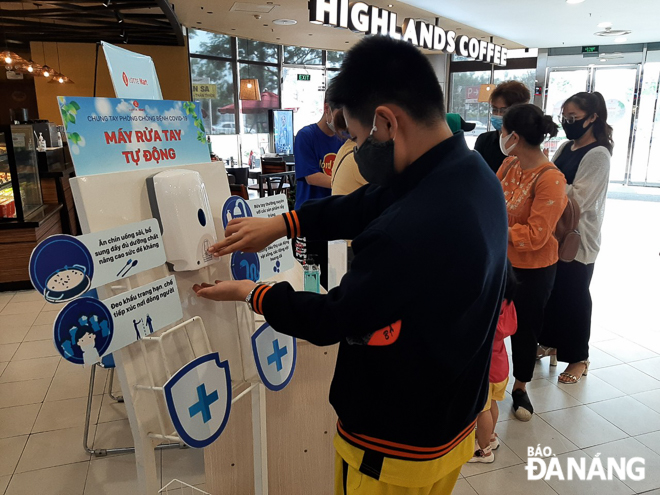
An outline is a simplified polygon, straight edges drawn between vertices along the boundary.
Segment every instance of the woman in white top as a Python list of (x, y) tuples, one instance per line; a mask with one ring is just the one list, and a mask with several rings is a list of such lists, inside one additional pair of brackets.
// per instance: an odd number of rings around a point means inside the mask
[(567, 183), (567, 194), (577, 202), (581, 210), (578, 229), (581, 235), (581, 244), (575, 260), (569, 263), (559, 261), (553, 292), (546, 307), (543, 332), (540, 338), (538, 357), (551, 356), (551, 365), (556, 365), (558, 360), (569, 363), (564, 372), (559, 375), (558, 382), (571, 384), (579, 382), (582, 376), (586, 376), (589, 366), (589, 343), (591, 324), (592, 302), (589, 288), (601, 242), (601, 227), (603, 222), (609, 177), (611, 155), (613, 147), (612, 127), (607, 124), (607, 110), (604, 98), (600, 93), (580, 92), (567, 99), (562, 108), (562, 125), (569, 140), (559, 148), (553, 159), (556, 166), (564, 173)]

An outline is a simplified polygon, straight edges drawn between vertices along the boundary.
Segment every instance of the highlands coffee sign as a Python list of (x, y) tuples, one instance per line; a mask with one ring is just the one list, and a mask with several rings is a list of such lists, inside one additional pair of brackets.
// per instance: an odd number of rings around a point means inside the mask
[(453, 31), (446, 31), (440, 27), (421, 20), (406, 18), (401, 26), (397, 26), (397, 13), (361, 2), (355, 2), (349, 3), (349, 0), (309, 0), (310, 22), (320, 24), (348, 29), (366, 34), (375, 35), (379, 34), (391, 36), (396, 39), (407, 41), (421, 48), (440, 51), (450, 54), (456, 53), (461, 56), (506, 67), (507, 62), (508, 50), (501, 46), (482, 40), (463, 35), (459, 36)]

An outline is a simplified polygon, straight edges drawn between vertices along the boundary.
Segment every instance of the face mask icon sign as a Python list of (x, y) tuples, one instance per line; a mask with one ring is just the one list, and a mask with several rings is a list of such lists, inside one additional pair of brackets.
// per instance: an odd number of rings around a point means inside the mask
[(107, 307), (99, 300), (88, 297), (83, 297), (68, 303), (57, 316), (54, 327), (54, 342), (57, 349), (66, 360), (72, 363), (88, 366), (97, 363), (108, 349), (112, 340), (114, 330), (113, 319)]
[(203, 448), (214, 442), (220, 435), (226, 426), (231, 408), (231, 379), (228, 361), (221, 362), (218, 353), (211, 353), (197, 358), (183, 367), (165, 383), (163, 390), (170, 417), (178, 434), (187, 445), (194, 448)]
[(251, 336), (253, 352), (258, 372), (263, 383), (268, 389), (275, 391), (281, 390), (289, 384), (294, 374), (297, 356), (297, 346), (296, 339), (276, 331), (266, 322)]

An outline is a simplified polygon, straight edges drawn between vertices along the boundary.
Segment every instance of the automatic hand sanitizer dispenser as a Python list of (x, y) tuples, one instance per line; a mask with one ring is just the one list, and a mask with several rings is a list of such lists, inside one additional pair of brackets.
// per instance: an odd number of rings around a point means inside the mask
[(147, 179), (147, 187), (152, 213), (159, 222), (168, 263), (173, 264), (173, 271), (189, 271), (196, 270), (217, 261), (206, 250), (217, 242), (217, 238), (210, 205), (203, 180), (197, 171), (174, 169), (161, 172)]

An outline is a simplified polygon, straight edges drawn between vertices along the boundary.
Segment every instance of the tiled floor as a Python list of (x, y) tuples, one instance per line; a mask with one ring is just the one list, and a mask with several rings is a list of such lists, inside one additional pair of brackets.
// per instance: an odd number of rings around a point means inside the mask
[[(660, 495), (660, 338), (658, 314), (660, 267), (660, 229), (656, 228), (660, 212), (659, 190), (640, 190), (651, 197), (639, 202), (636, 189), (611, 187), (601, 252), (592, 286), (594, 301), (594, 321), (591, 352), (592, 372), (577, 385), (559, 385), (555, 378), (564, 367), (550, 368), (547, 359), (539, 363), (529, 392), (538, 414), (528, 423), (517, 422), (510, 413), (511, 399), (507, 393), (497, 430), (502, 442), (493, 464), (465, 465), (454, 495), (556, 495), (607, 495), (645, 493)], [(91, 459), (82, 448), (82, 431), (88, 386), (88, 371), (61, 360), (51, 343), (51, 327), (57, 309), (44, 303), (35, 292), (0, 293), (0, 494), (137, 495), (137, 475), (133, 454)], [(644, 480), (581, 481), (527, 480), (527, 448), (539, 446), (550, 447), (561, 465), (584, 458), (588, 467), (594, 458), (645, 458), (646, 475)], [(103, 372), (96, 384), (92, 410), (93, 424), (90, 434), (96, 447), (131, 446), (132, 440), (123, 405), (114, 403), (105, 393), (107, 377)], [(205, 481), (202, 452), (191, 449), (159, 452), (160, 476), (164, 483), (176, 478), (201, 487)], [(331, 487), (320, 487), (316, 495), (330, 494)]]

